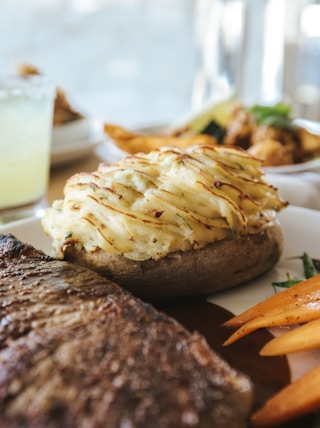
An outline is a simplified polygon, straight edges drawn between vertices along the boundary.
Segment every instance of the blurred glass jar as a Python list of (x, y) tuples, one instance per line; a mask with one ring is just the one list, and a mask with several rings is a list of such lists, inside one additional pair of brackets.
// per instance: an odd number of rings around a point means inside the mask
[(293, 107), (294, 115), (313, 120), (320, 121), (320, 12), (320, 2), (315, 0), (293, 0), (290, 4), (286, 18), (285, 52), (283, 89), (284, 93), (284, 97)]
[(283, 69), (285, 25), (285, 5), (284, 0), (198, 0), (195, 15), (195, 40), (198, 51), (198, 62), (200, 66), (195, 78), (193, 96), (193, 106), (195, 110), (206, 102), (212, 103), (235, 95), (247, 104), (257, 103), (272, 104), (281, 100), (283, 96)]

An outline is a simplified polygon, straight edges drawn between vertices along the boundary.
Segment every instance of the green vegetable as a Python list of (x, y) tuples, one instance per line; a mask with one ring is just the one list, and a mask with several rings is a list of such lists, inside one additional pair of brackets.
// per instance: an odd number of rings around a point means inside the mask
[(200, 133), (209, 135), (217, 139), (218, 144), (223, 144), (224, 139), (226, 134), (226, 129), (213, 120), (211, 120), (204, 129), (202, 129)]
[(305, 277), (300, 279), (292, 279), (288, 273), (287, 274), (287, 280), (285, 281), (276, 282), (272, 282), (272, 285), (284, 288), (289, 288), (294, 285), (304, 280), (312, 277), (320, 273), (320, 260), (311, 258), (308, 254), (309, 253), (304, 252), (302, 256), (297, 258), (299, 258), (302, 260), (304, 273)]
[(260, 125), (264, 125), (273, 127), (284, 128), (290, 128), (293, 126), (291, 116), (291, 107), (284, 103), (280, 102), (272, 106), (255, 105), (248, 109), (249, 113), (253, 115), (255, 121)]
[(208, 125), (211, 121), (215, 121), (219, 126), (224, 127), (229, 123), (231, 113), (235, 104), (235, 98), (231, 98), (224, 101), (218, 102), (213, 102), (213, 104), (206, 106), (199, 112), (194, 115), (187, 121), (186, 126), (189, 131), (196, 134), (202, 132)]
[(306, 279), (314, 276), (318, 274), (319, 273), (315, 266), (313, 261), (311, 257), (306, 253), (304, 251), (302, 258), (304, 271), (305, 277)]
[(276, 282), (272, 282), (273, 287), (274, 286), (277, 286), (283, 288), (289, 288), (298, 283), (303, 281), (303, 279), (292, 279), (288, 273), (287, 274), (287, 279), (286, 281)]

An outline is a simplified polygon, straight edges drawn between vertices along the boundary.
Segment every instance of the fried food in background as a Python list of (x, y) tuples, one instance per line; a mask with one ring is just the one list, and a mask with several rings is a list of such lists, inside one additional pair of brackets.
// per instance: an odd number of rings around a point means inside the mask
[[(275, 166), (296, 164), (308, 161), (320, 156), (320, 136), (310, 132), (306, 129), (296, 125), (291, 118), (291, 109), (289, 105), (279, 103), (273, 106), (266, 106), (256, 105), (246, 109), (240, 102), (233, 104), (231, 112), (228, 121), (224, 127), (225, 134), (220, 141), (221, 144), (240, 146), (263, 161), (263, 166)], [(205, 128), (202, 132), (208, 132)]]
[(293, 155), (280, 141), (273, 139), (266, 139), (260, 141), (253, 145), (249, 147), (247, 151), (254, 156), (258, 158), (263, 160), (263, 166), (274, 166), (291, 165), (295, 163), (294, 160)]
[[(53, 125), (56, 126), (63, 125), (83, 118), (83, 114), (73, 108), (67, 98), (65, 93), (62, 89), (58, 87), (56, 91), (53, 120)], [(29, 75), (38, 75), (42, 73), (39, 70), (31, 64), (24, 63), (17, 66), (17, 71), (20, 76), (26, 77)]]
[(203, 134), (182, 135), (178, 136), (169, 134), (147, 135), (140, 133), (130, 131), (120, 126), (105, 123), (104, 126), (104, 131), (113, 141), (117, 146), (119, 148), (129, 154), (142, 153), (147, 153), (165, 146), (174, 146), (181, 149), (185, 149), (191, 146), (201, 144), (217, 145), (217, 139), (211, 136)]
[[(299, 129), (293, 126), (288, 116), (289, 111), (280, 108), (276, 112), (276, 106), (273, 110), (260, 106), (256, 106), (251, 109), (246, 109), (239, 103), (234, 109), (231, 119), (226, 128), (226, 132), (224, 140), (224, 144), (229, 144), (239, 146), (247, 150), (253, 155), (263, 160), (263, 166), (270, 166), (289, 165), (305, 161), (304, 157), (302, 143), (299, 134)], [(259, 108), (264, 111), (259, 112)]]
[(283, 103), (279, 103), (273, 106), (255, 105), (247, 109), (240, 101), (232, 99), (228, 102), (224, 102), (213, 107), (175, 127), (169, 127), (155, 134), (149, 132), (147, 136), (144, 132), (134, 132), (113, 124), (105, 123), (104, 131), (117, 147), (129, 154), (134, 154), (140, 152), (146, 153), (164, 146), (173, 146), (185, 149), (193, 145), (203, 144), (233, 146), (240, 147), (261, 160), (264, 167), (299, 164), (316, 158), (320, 156), (320, 136), (297, 124), (291, 118), (291, 107)]
[(54, 126), (60, 125), (75, 121), (83, 118), (83, 115), (72, 107), (67, 99), (65, 94), (61, 88), (57, 88), (56, 93), (54, 113), (54, 118), (53, 122)]

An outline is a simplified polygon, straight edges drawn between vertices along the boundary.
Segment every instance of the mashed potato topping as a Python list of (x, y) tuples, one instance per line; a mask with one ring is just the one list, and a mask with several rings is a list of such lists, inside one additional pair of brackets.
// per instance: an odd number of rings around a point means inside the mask
[(121, 254), (133, 260), (159, 259), (172, 252), (203, 248), (208, 243), (227, 238), (231, 239), (239, 234), (258, 233), (276, 222), (276, 213), (287, 205), (278, 198), (276, 189), (264, 181), (260, 161), (240, 149), (206, 145), (189, 147), (186, 151), (172, 147), (167, 147), (145, 154), (139, 154), (128, 157), (114, 164), (101, 164), (96, 172), (75, 174), (67, 182), (64, 189), (64, 199), (55, 201), (42, 220), (43, 229), (53, 238), (53, 244), (57, 257), (63, 257), (64, 249), (69, 243), (90, 252), (100, 248), (109, 253)]

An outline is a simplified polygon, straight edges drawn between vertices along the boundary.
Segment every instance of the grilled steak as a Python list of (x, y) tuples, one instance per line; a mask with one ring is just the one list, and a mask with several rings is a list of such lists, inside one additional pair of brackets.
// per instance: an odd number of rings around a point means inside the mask
[(87, 269), (67, 262), (58, 261), (8, 235), (0, 235), (0, 427), (21, 427), (44, 428), (147, 427), (245, 427), (252, 402), (252, 385), (247, 376), (233, 369), (209, 348), (202, 336), (189, 332), (173, 319), (134, 297), (110, 281)]

